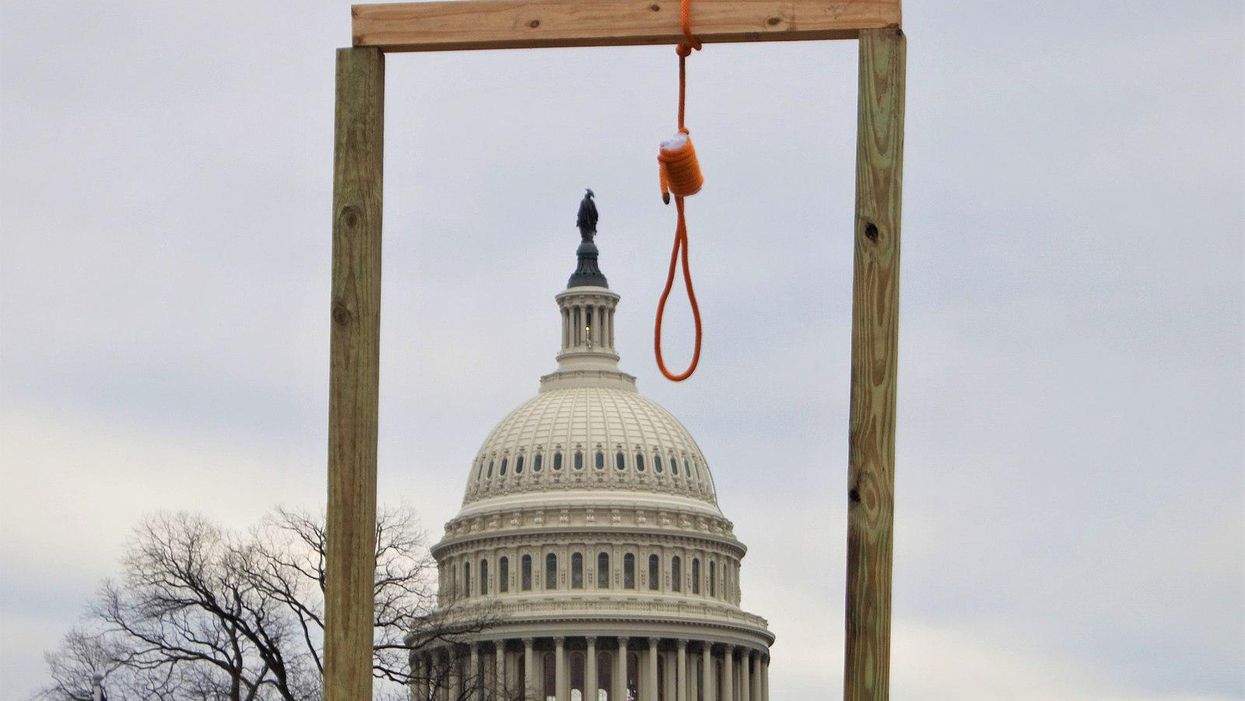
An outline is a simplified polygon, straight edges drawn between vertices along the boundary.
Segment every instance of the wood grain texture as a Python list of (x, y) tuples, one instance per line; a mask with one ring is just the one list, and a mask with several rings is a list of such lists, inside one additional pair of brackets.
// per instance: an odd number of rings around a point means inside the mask
[[(457, 0), (453, 1), (354, 5), (352, 9), (352, 33), (354, 46), (375, 46), (389, 52), (554, 47), (674, 44), (682, 40), (678, 0)], [(694, 33), (705, 43), (856, 38), (865, 29), (901, 26), (901, 0), (695, 0), (691, 11)]]
[(332, 265), (328, 469), (325, 662), (325, 701), (356, 701), (372, 698), (372, 674), (374, 601), (381, 257), (384, 56), (378, 49), (340, 49), (337, 53)]
[(894, 474), (901, 203), (906, 61), (906, 41), (900, 29), (862, 31), (859, 48), (858, 132), (849, 445), (849, 489), (846, 610), (845, 700), (850, 701), (881, 701), (889, 698), (889, 674), (893, 533)]

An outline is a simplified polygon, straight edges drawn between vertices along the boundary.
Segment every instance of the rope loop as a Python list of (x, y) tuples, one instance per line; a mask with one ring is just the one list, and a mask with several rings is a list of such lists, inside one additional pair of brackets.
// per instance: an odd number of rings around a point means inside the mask
[[(688, 378), (694, 373), (699, 361), (702, 339), (702, 328), (701, 319), (692, 281), (688, 259), (688, 240), (684, 212), (684, 198), (677, 195), (675, 199), (678, 216), (674, 246), (671, 255), (666, 283), (660, 298), (655, 320), (654, 343), (655, 355), (659, 369), (666, 378), (675, 382), (680, 382)], [(682, 271), (695, 325), (695, 334), (693, 355), (689, 365), (682, 373), (674, 374), (665, 365), (662, 350), (662, 328), (665, 306), (673, 287), (676, 266), (681, 256)]]

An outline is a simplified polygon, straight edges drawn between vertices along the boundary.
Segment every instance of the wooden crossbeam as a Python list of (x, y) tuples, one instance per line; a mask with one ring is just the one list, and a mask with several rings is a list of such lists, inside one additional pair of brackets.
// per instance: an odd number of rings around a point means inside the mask
[[(352, 10), (352, 36), (355, 47), (377, 47), (386, 52), (674, 44), (681, 39), (679, 0), (458, 0), (450, 1), (353, 5)], [(844, 39), (858, 38), (862, 30), (892, 28), (901, 26), (901, 0), (695, 0), (692, 11), (693, 31), (704, 43)]]

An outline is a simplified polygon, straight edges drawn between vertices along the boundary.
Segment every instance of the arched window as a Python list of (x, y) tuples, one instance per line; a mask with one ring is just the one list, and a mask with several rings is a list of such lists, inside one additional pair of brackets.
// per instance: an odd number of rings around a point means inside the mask
[(583, 455), (582, 451), (577, 450), (574, 455), (574, 469), (578, 471), (583, 469)]
[(610, 555), (604, 551), (598, 554), (597, 563), (597, 589), (606, 589), (610, 588)]
[(712, 598), (717, 596), (716, 574), (717, 576), (716, 562), (710, 560), (709, 565), (709, 594)]
[(502, 556), (499, 561), (498, 586), (499, 593), (507, 593), (509, 590), (509, 562), (508, 557)]
[(476, 477), (477, 481), (482, 480), (484, 475), (484, 469), (485, 465), (484, 460), (481, 459), (477, 465)]
[(672, 585), (672, 590), (676, 592), (682, 592), (681, 558), (678, 556), (674, 556), (671, 563)]
[(488, 561), (485, 559), (481, 559), (479, 570), (480, 585), (479, 589), (482, 596), (488, 595), (489, 591), (488, 570)]
[(472, 585), (471, 582), (471, 567), (469, 562), (463, 562), (463, 592), (464, 598), (470, 597)]
[(572, 554), (571, 563), (572, 572), (571, 573), (571, 587), (574, 589), (583, 589), (584, 585), (583, 568), (583, 555), (579, 552)]
[(654, 454), (653, 458), (654, 468), (655, 472), (659, 474), (663, 473), (663, 466), (660, 454)]
[(557, 555), (553, 553), (548, 553), (545, 559), (545, 590), (557, 590), (557, 580), (558, 570)]
[(542, 471), (543, 467), (543, 457), (542, 453), (536, 453), (533, 459), (533, 466), (532, 468), (534, 473), (538, 473)]
[(503, 476), (507, 474), (508, 457), (503, 457), (500, 464), (499, 471), (499, 476)]
[(649, 589), (655, 591), (659, 589), (660, 581), (660, 560), (658, 555), (654, 554), (649, 556), (648, 565), (648, 571)]
[(677, 476), (679, 473), (679, 468), (677, 459), (672, 457), (670, 460), (671, 469), (673, 474)]
[(637, 452), (635, 455), (635, 462), (637, 471), (641, 472), (645, 471), (644, 457), (642, 453)]
[(700, 570), (700, 562), (698, 558), (694, 558), (692, 562), (692, 593), (698, 595), (701, 593)]
[(491, 459), (488, 464), (487, 474), (486, 477), (491, 478), (493, 474), (493, 470), (494, 464)]
[(532, 587), (532, 556), (524, 554), (521, 559), (521, 591), (531, 591)]
[(604, 469), (605, 465), (604, 452), (598, 449), (595, 454), (595, 460), (594, 465), (595, 469), (600, 470)]
[(623, 583), (625, 589), (635, 589), (635, 558), (634, 554), (628, 553), (624, 555), (624, 568)]
[(524, 467), (524, 455), (520, 455), (516, 457), (515, 470), (515, 474), (522, 474)]
[(621, 471), (625, 470), (625, 454), (621, 451), (616, 452), (616, 466), (617, 470)]
[(561, 471), (562, 467), (562, 453), (559, 451), (554, 453), (553, 468), (554, 471)]

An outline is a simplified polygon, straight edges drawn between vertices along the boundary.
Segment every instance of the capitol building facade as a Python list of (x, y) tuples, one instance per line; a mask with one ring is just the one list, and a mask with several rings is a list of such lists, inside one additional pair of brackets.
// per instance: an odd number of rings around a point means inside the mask
[(614, 701), (768, 701), (770, 633), (764, 619), (741, 609), (740, 568), (746, 549), (719, 508), (709, 464), (691, 435), (670, 412), (638, 393), (634, 377), (620, 371), (615, 346), (615, 311), (620, 299), (598, 269), (594, 221), (579, 247), (577, 269), (556, 299), (562, 322), (556, 371), (540, 378), (539, 394), (508, 414), (487, 437), (470, 467), (462, 507), (432, 551), (439, 569), (438, 606), (447, 618), (491, 621), (476, 632), (419, 649), (410, 659), (417, 680), (414, 698), (435, 700)]

